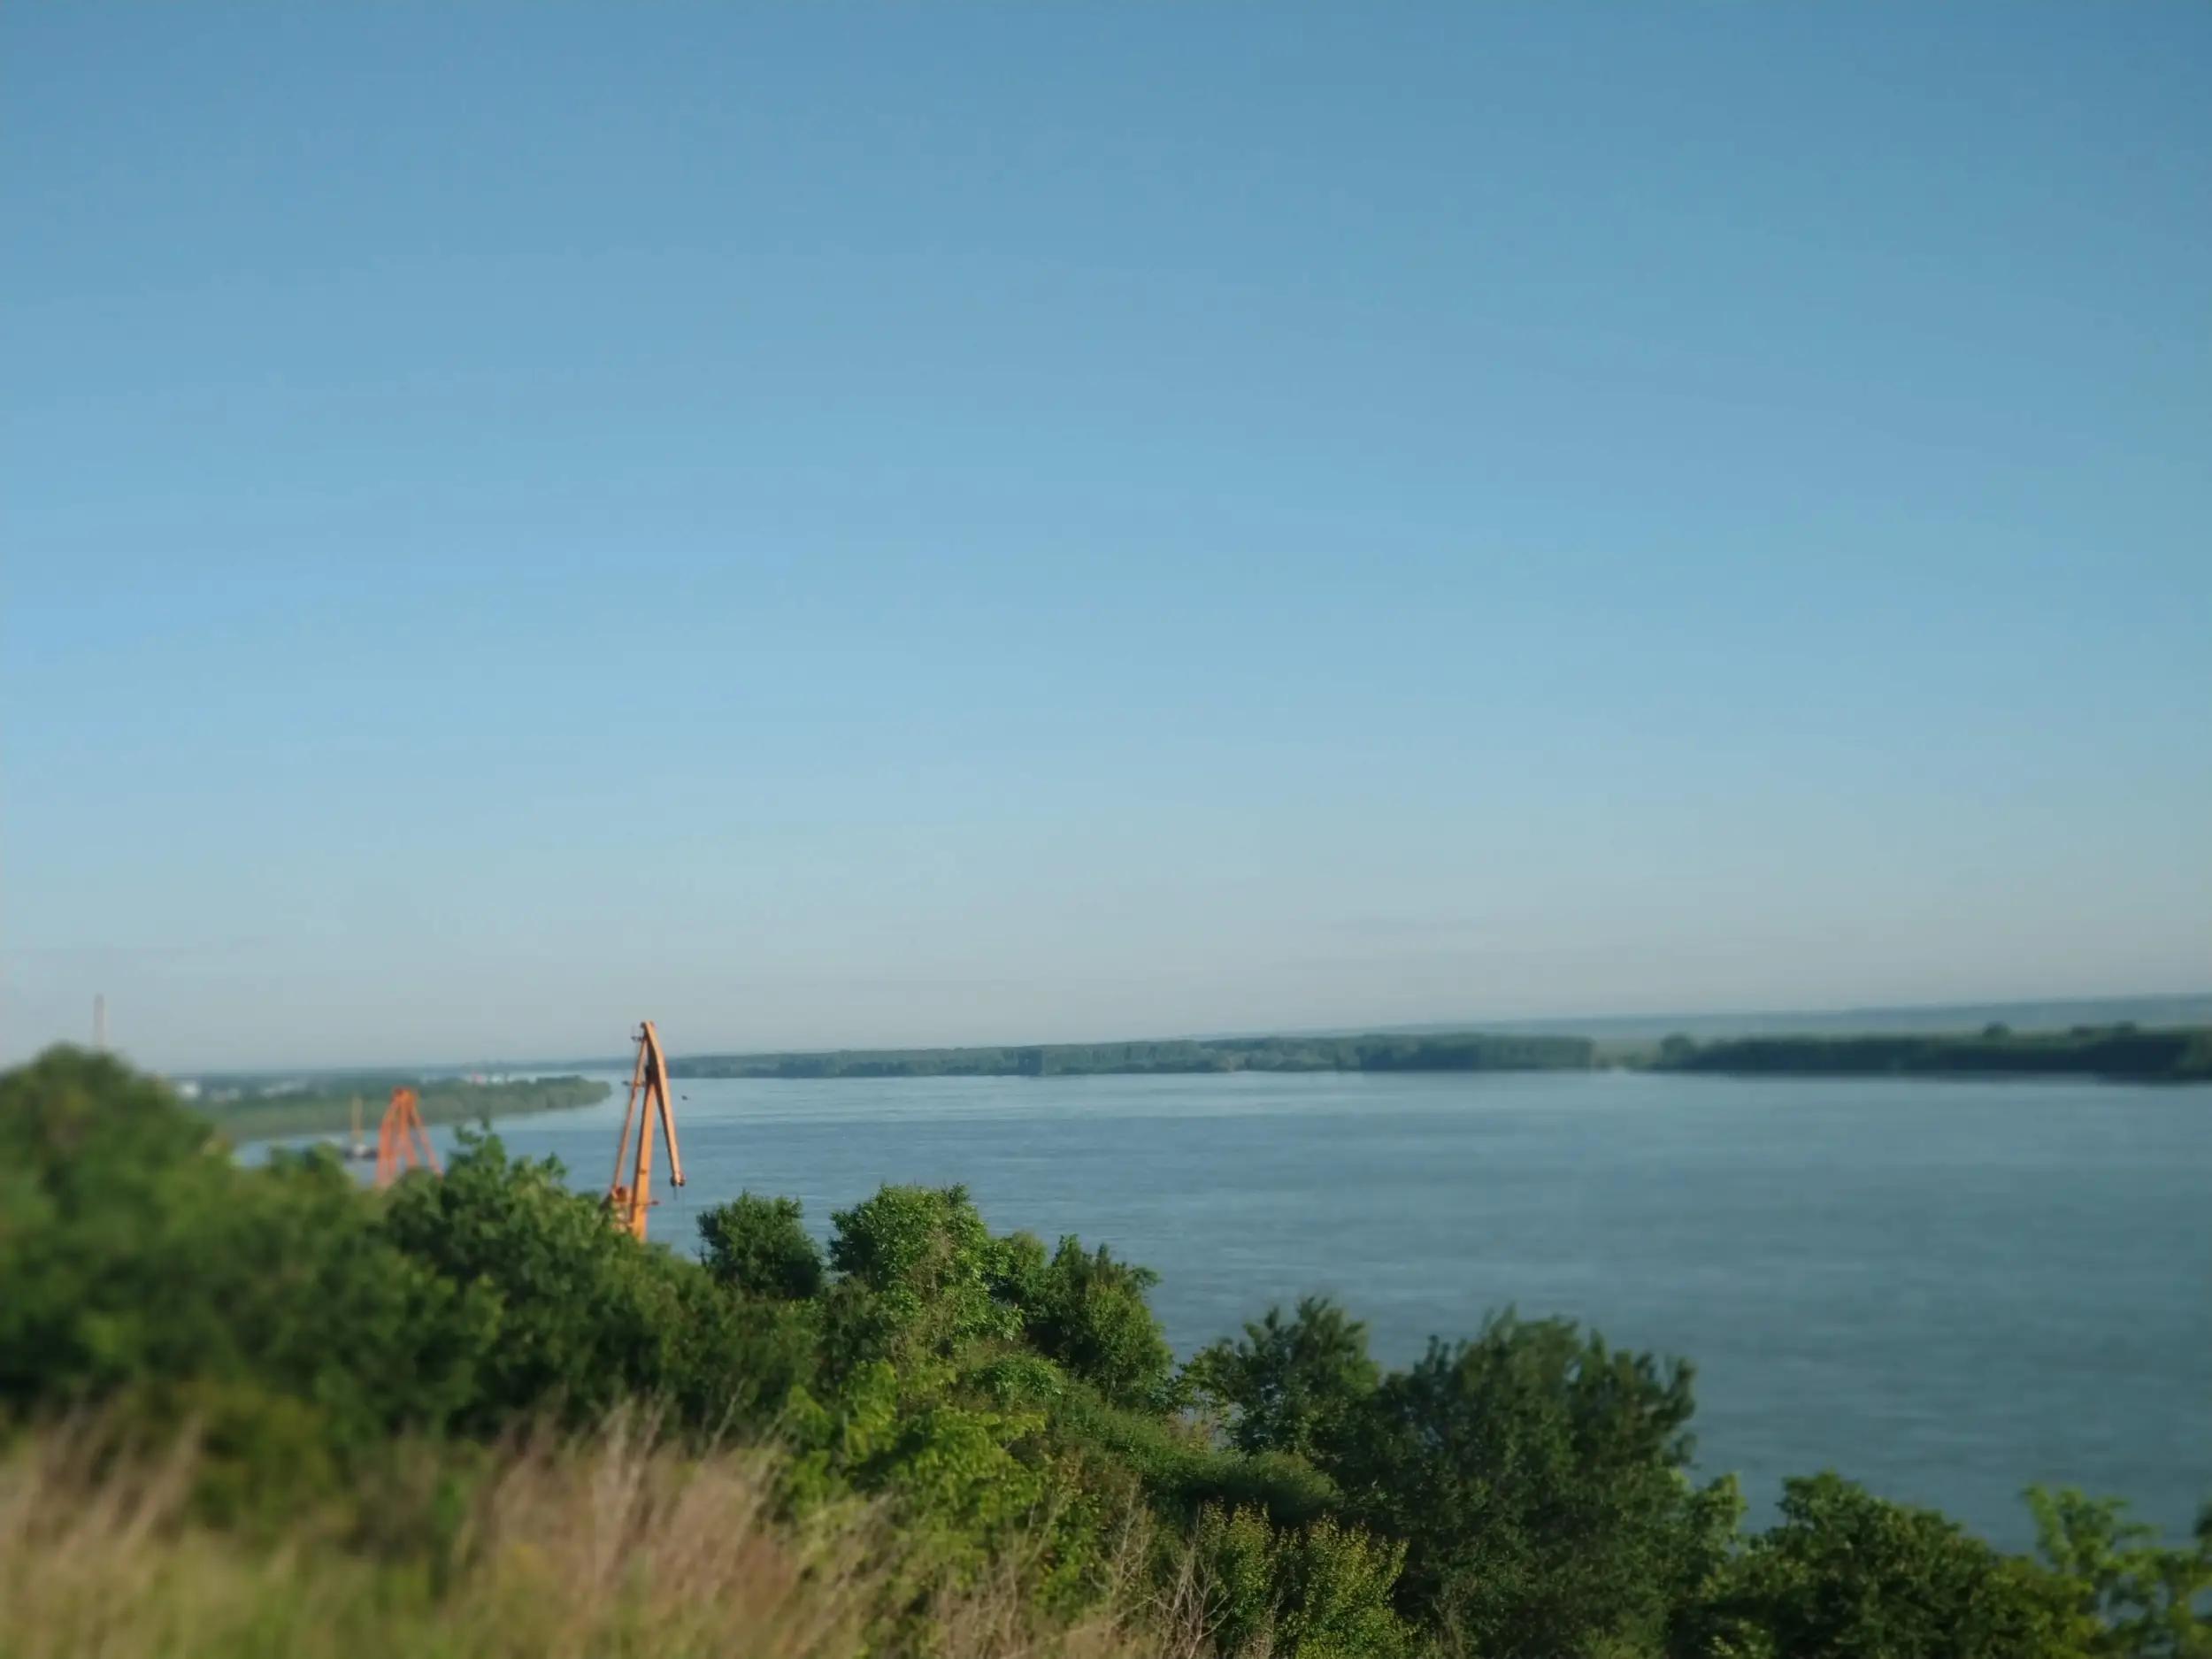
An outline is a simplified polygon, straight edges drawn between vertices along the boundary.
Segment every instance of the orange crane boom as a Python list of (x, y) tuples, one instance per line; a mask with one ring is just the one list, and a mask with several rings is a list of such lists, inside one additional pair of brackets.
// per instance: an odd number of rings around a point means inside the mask
[(641, 1240), (647, 1237), (649, 1213), (655, 1202), (651, 1195), (654, 1133), (656, 1118), (666, 1144), (672, 1185), (685, 1185), (669, 1088), (666, 1062), (653, 1021), (645, 1020), (635, 1035), (638, 1049), (606, 1205), (618, 1224)]
[(380, 1126), (375, 1184), (380, 1188), (390, 1187), (403, 1171), (421, 1164), (442, 1175), (442, 1167), (419, 1114), (418, 1094), (414, 1088), (403, 1085), (395, 1087)]

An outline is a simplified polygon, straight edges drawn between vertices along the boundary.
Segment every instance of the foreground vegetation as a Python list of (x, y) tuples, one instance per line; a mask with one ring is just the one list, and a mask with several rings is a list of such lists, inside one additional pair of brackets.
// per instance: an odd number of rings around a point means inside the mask
[(373, 1135), (393, 1087), (402, 1082), (417, 1088), (421, 1116), (428, 1125), (483, 1123), (490, 1118), (572, 1109), (599, 1103), (611, 1093), (607, 1083), (568, 1076), (490, 1083), (377, 1076), (315, 1087), (188, 1102), (187, 1106), (235, 1142), (316, 1134), (339, 1135), (349, 1133), (357, 1103), (367, 1134)]
[(672, 1061), (672, 1075), (691, 1078), (877, 1078), (933, 1076), (1025, 1076), (1261, 1071), (1462, 1071), (1588, 1069), (1595, 1048), (1586, 1038), (1468, 1033), (1265, 1038), (1006, 1047), (691, 1056)]
[[(549, 1655), (635, 1655), (641, 1659), (841, 1659), (863, 1651), (873, 1631), (904, 1621), (964, 1659), (1010, 1659), (1040, 1652), (1039, 1631), (1016, 1582), (994, 1577), (917, 1592), (914, 1557), (885, 1506), (856, 1503), (795, 1528), (779, 1517), (783, 1471), (770, 1455), (722, 1451), (687, 1455), (652, 1442), (639, 1422), (618, 1422), (588, 1440), (507, 1447), (455, 1479), (449, 1453), (402, 1442), (388, 1451), (371, 1527), (341, 1515), (311, 1517), (286, 1548), (195, 1515), (195, 1486), (205, 1466), (188, 1452), (124, 1466), (86, 1429), (47, 1433), (0, 1465), (0, 1652), (12, 1659), (78, 1659), (95, 1653), (143, 1659), (546, 1659)], [(1047, 1635), (1050, 1650), (1079, 1659), (1202, 1651), (1202, 1609), (1187, 1579), (1159, 1600), (1134, 1580)]]
[(791, 1201), (743, 1194), (701, 1217), (700, 1261), (635, 1243), (546, 1164), (516, 1162), (484, 1138), (433, 1178), (365, 1193), (323, 1151), (246, 1170), (159, 1086), (104, 1058), (58, 1050), (0, 1084), (0, 1655), (124, 1654), (1178, 1655), (1657, 1659), (2178, 1659), (2211, 1655), (2212, 1515), (2190, 1545), (2165, 1545), (2079, 1494), (2036, 1494), (2039, 1557), (2004, 1555), (1933, 1513), (1891, 1504), (1830, 1473), (1792, 1482), (1778, 1525), (1747, 1535), (1733, 1483), (1690, 1479), (1691, 1371), (1559, 1322), (1502, 1315), (1398, 1371), (1372, 1361), (1360, 1325), (1325, 1301), (1271, 1311), (1179, 1368), (1145, 1301), (1154, 1276), (1099, 1248), (991, 1233), (961, 1190), (889, 1187), (837, 1217), (825, 1252)]
[(2058, 1032), (2016, 1033), (1996, 1025), (1973, 1034), (1759, 1037), (1696, 1042), (1686, 1037), (1669, 1038), (1652, 1062), (1658, 1069), (1734, 1074), (1839, 1075), (2076, 1075), (2128, 1080), (2175, 1082), (2212, 1079), (2212, 1028), (2144, 1029), (2124, 1025)]

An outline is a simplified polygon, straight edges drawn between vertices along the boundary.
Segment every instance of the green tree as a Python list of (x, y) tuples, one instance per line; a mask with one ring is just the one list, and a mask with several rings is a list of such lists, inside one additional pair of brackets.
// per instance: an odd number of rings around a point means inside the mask
[(822, 1251), (803, 1225), (803, 1208), (796, 1199), (763, 1197), (747, 1191), (733, 1201), (711, 1208), (697, 1217), (707, 1271), (720, 1285), (746, 1295), (790, 1301), (809, 1299), (820, 1292), (826, 1278)]
[(1005, 1293), (1019, 1306), (1028, 1342), (1117, 1405), (1139, 1406), (1160, 1401), (1172, 1370), (1174, 1357), (1146, 1296), (1159, 1277), (1151, 1269), (1116, 1260), (1105, 1245), (1087, 1253), (1074, 1236), (1064, 1237), (1048, 1263), (1033, 1240), (1019, 1234), (1006, 1240)]
[(1884, 1501), (1832, 1473), (1786, 1481), (1780, 1523), (1755, 1540), (1726, 1573), (1717, 1593), (1685, 1621), (1675, 1647), (1681, 1659), (2081, 1659), (2089, 1631), (2063, 1580), (2021, 1558), (2004, 1556), (1938, 1514)]
[(2037, 1525), (2039, 1553), (2046, 1564), (2070, 1586), (2075, 1607), (2093, 1630), (2090, 1651), (2123, 1659), (2212, 1659), (2212, 1504), (2200, 1514), (2191, 1546), (2162, 1547), (2156, 1528), (2126, 1519), (2124, 1502), (2088, 1497), (2075, 1489), (2051, 1491), (2036, 1486), (2026, 1495)]
[(869, 1357), (900, 1358), (920, 1372), (924, 1360), (949, 1361), (979, 1340), (1017, 1339), (1022, 1329), (1021, 1312), (1006, 1293), (1008, 1246), (992, 1238), (964, 1187), (885, 1187), (869, 1199), (833, 1217), (834, 1233), (828, 1256), (843, 1280), (833, 1287), (826, 1311), (844, 1364)]
[(1247, 1323), (1241, 1340), (1223, 1340), (1193, 1357), (1185, 1372), (1194, 1392), (1228, 1413), (1228, 1437), (1239, 1449), (1249, 1452), (1277, 1451), (1310, 1457), (1334, 1432), (1348, 1411), (1373, 1391), (1381, 1372), (1368, 1353), (1366, 1328), (1326, 1298), (1302, 1299), (1289, 1319), (1274, 1307), (1258, 1322)]
[(262, 1169), (242, 1169), (211, 1129), (182, 1110), (162, 1084), (133, 1073), (111, 1057), (60, 1048), (0, 1079), (0, 1405), (32, 1409), (131, 1394), (158, 1412), (157, 1397), (190, 1386), (205, 1397), (242, 1398), (250, 1390), (312, 1403), (335, 1440), (353, 1447), (400, 1428), (441, 1429), (465, 1414), (475, 1395), (497, 1331), (496, 1301), (480, 1286), (445, 1278), (395, 1247), (348, 1173), (328, 1156), (279, 1157)]
[(478, 1390), (465, 1426), (490, 1432), (518, 1415), (556, 1409), (569, 1422), (589, 1425), (627, 1400), (641, 1398), (674, 1410), (680, 1421), (710, 1428), (764, 1420), (810, 1371), (811, 1338), (803, 1316), (772, 1303), (743, 1303), (721, 1293), (696, 1263), (638, 1242), (609, 1223), (603, 1205), (568, 1188), (558, 1163), (510, 1160), (495, 1137), (468, 1138), (442, 1179), (405, 1179), (390, 1194), (382, 1231), (405, 1255), (450, 1285), (473, 1286), (496, 1302), (496, 1339), (480, 1367)]
[(1398, 1600), (1402, 1610), (1486, 1656), (1540, 1658), (1655, 1647), (1673, 1604), (1694, 1581), (1709, 1555), (1702, 1532), (1713, 1513), (1685, 1479), (1692, 1400), (1689, 1368), (1609, 1348), (1568, 1321), (1523, 1321), (1509, 1312), (1493, 1317), (1472, 1342), (1437, 1344), (1411, 1369), (1386, 1377), (1321, 1448), (1321, 1464), (1343, 1485), (1349, 1517), (1408, 1545)]
[(1208, 1629), (1217, 1652), (1230, 1659), (1246, 1655), (1280, 1655), (1282, 1659), (1394, 1659), (1414, 1650), (1414, 1635), (1393, 1609), (1390, 1596), (1405, 1550), (1325, 1518), (1304, 1527), (1277, 1529), (1260, 1508), (1202, 1509), (1193, 1532), (1192, 1551), (1203, 1597)]

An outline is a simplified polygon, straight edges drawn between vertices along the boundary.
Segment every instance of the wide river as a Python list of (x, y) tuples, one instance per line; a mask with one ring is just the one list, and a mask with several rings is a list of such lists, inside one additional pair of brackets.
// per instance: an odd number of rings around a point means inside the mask
[[(1833, 1467), (1889, 1496), (1936, 1505), (2007, 1546), (2030, 1540), (2019, 1489), (2033, 1480), (2128, 1496), (2142, 1517), (2178, 1536), (2212, 1491), (2212, 1090), (2070, 1082), (1735, 1079), (1601, 1073), (679, 1082), (679, 1125), (688, 1183), (654, 1211), (653, 1237), (688, 1249), (697, 1210), (747, 1189), (801, 1198), (812, 1228), (883, 1182), (965, 1183), (995, 1229), (1077, 1234), (1161, 1271), (1154, 1302), (1178, 1351), (1187, 1353), (1279, 1302), (1326, 1292), (1369, 1323), (1379, 1358), (1402, 1363), (1502, 1306), (1586, 1321), (1615, 1342), (1686, 1356), (1697, 1364), (1699, 1465), (1740, 1474), (1761, 1519), (1786, 1475)], [(602, 1107), (498, 1125), (515, 1153), (558, 1156), (580, 1187), (606, 1182), (626, 1076)]]

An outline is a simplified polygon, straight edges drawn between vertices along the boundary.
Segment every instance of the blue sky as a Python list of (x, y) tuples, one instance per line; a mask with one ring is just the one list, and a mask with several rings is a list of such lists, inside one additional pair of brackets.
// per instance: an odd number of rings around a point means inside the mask
[(8, 7), (1, 13), (5, 499), (0, 502), (0, 1054), (83, 1034), (104, 990), (120, 1046), (151, 1064), (300, 1064), (611, 1052), (650, 1013), (675, 1048), (1105, 1037), (1249, 1027), (2198, 989), (2212, 980), (2212, 12), (2200, 5), (1586, 7)]

